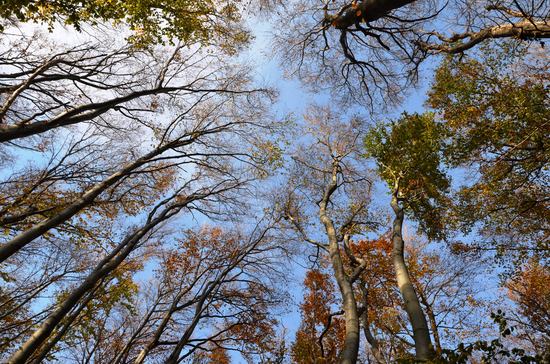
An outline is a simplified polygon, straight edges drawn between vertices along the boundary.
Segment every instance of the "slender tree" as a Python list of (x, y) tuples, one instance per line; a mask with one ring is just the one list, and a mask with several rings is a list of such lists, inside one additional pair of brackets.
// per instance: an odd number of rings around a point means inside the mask
[(395, 216), (393, 222), (391, 237), (393, 245), (392, 257), (398, 286), (413, 329), (417, 360), (425, 361), (433, 358), (434, 354), (426, 317), (422, 309), (418, 295), (414, 288), (405, 259), (405, 246), (403, 232), (403, 226), (406, 210), (418, 221), (420, 228), (431, 237), (440, 237), (444, 227), (442, 210), (447, 200), (445, 194), (449, 187), (448, 177), (440, 170), (444, 129), (435, 122), (432, 114), (425, 115), (405, 115), (389, 127), (382, 126), (371, 130), (365, 140), (367, 155), (375, 158), (381, 176), (389, 185), (392, 195), (390, 204)]
[[(290, 225), (298, 234), (298, 238), (315, 246), (318, 251), (327, 254), (330, 261), (333, 276), (340, 292), (342, 309), (344, 313), (344, 343), (338, 357), (340, 363), (356, 363), (360, 339), (360, 317), (353, 286), (366, 266), (362, 259), (355, 256), (349, 247), (351, 237), (372, 225), (367, 209), (370, 199), (370, 194), (363, 191), (369, 191), (371, 181), (362, 172), (360, 166), (361, 160), (358, 156), (361, 137), (357, 129), (360, 125), (360, 121), (356, 119), (347, 124), (339, 121), (336, 116), (327, 109), (319, 108), (315, 109), (311, 108), (305, 119), (309, 122), (312, 141), (311, 145), (306, 145), (294, 156), (295, 166), (286, 193), (285, 204), (283, 210)], [(324, 230), (324, 239), (326, 243), (314, 238), (311, 234), (311, 230), (314, 226)], [(353, 271), (347, 271), (343, 259), (351, 259), (353, 263)], [(313, 225), (312, 216), (316, 215), (320, 225)]]

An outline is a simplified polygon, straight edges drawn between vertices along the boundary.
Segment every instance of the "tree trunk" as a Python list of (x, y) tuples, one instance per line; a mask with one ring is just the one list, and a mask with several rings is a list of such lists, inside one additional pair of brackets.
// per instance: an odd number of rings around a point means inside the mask
[(71, 218), (85, 208), (91, 205), (96, 198), (103, 192), (127, 176), (133, 171), (147, 163), (152, 159), (172, 148), (181, 146), (192, 142), (192, 139), (189, 140), (169, 143), (152, 151), (114, 173), (100, 183), (98, 183), (84, 193), (81, 197), (74, 201), (56, 215), (39, 223), (31, 228), (21, 233), (0, 247), (0, 263), (4, 261), (31, 242), (51, 229), (57, 227)]
[(55, 329), (62, 321), (67, 314), (75, 307), (85, 294), (95, 287), (98, 282), (114, 271), (133, 250), (142, 238), (153, 228), (179, 211), (184, 204), (170, 206), (162, 211), (157, 218), (151, 219), (141, 228), (128, 235), (115, 249), (111, 254), (104, 258), (88, 276), (80, 286), (73, 290), (69, 296), (57, 306), (57, 307), (33, 334), (8, 361), (8, 364), (24, 364), (40, 346), (44, 344)]
[(427, 361), (433, 358), (434, 354), (427, 323), (424, 313), (421, 308), (417, 294), (411, 282), (409, 274), (404, 257), (404, 243), (402, 235), (402, 229), (404, 218), (404, 212), (398, 201), (396, 188), (391, 204), (395, 214), (393, 225), (392, 237), (393, 247), (392, 257), (398, 285), (400, 291), (403, 299), (405, 308), (412, 326), (416, 353), (416, 359), (420, 361)]
[(319, 213), (320, 219), (324, 226), (329, 242), (328, 248), (334, 274), (336, 280), (342, 297), (345, 322), (345, 337), (343, 349), (339, 356), (340, 364), (355, 364), (357, 360), (360, 340), (360, 329), (357, 305), (351, 281), (345, 272), (340, 251), (336, 230), (332, 221), (327, 214), (327, 207), (331, 196), (337, 187), (337, 183), (338, 163), (336, 161), (333, 166), (332, 180), (325, 191), (324, 196), (319, 205), (320, 209)]
[(65, 319), (63, 323), (64, 326), (56, 332), (52, 339), (40, 347), (37, 353), (33, 355), (32, 364), (39, 364), (43, 362), (49, 352), (61, 339), (69, 329), (73, 323), (77, 318), (82, 311), (94, 297), (95, 290), (92, 290), (78, 308)]
[(155, 302), (146, 314), (138, 328), (135, 330), (130, 338), (126, 343), (124, 347), (117, 355), (112, 362), (112, 364), (118, 364), (122, 362), (126, 362), (129, 354), (135, 341), (145, 328), (150, 321), (152, 316), (156, 313), (157, 307), (161, 304), (162, 294), (159, 294)]

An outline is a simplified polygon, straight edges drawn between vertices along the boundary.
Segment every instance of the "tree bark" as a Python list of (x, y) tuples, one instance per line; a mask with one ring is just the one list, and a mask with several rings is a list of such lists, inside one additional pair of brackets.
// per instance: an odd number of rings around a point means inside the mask
[[(442, 44), (420, 43), (422, 50), (452, 54), (457, 54), (462, 53), (472, 48), (486, 39), (504, 38), (535, 39), (550, 38), (550, 21), (540, 21), (522, 20), (512, 24), (502, 24), (487, 28), (477, 32), (469, 32), (455, 35), (449, 38), (439, 37), (443, 42)], [(458, 40), (463, 42), (454, 45)]]
[(333, 164), (332, 179), (325, 191), (323, 198), (319, 204), (320, 208), (319, 213), (320, 219), (325, 228), (329, 243), (328, 249), (333, 270), (343, 301), (343, 306), (345, 322), (345, 334), (344, 345), (339, 357), (340, 364), (355, 364), (357, 360), (360, 338), (360, 329), (357, 305), (351, 281), (345, 272), (339, 246), (337, 234), (333, 222), (327, 214), (327, 207), (330, 200), (331, 196), (337, 188), (337, 178), (339, 165), (336, 160)]
[(48, 338), (63, 319), (78, 303), (84, 295), (96, 286), (96, 284), (117, 268), (127, 256), (131, 253), (142, 238), (155, 227), (175, 214), (185, 205), (194, 199), (192, 195), (184, 201), (166, 208), (155, 218), (150, 217), (147, 223), (139, 229), (131, 233), (117, 246), (113, 252), (103, 259), (89, 275), (80, 286), (73, 290), (69, 296), (57, 306), (57, 307), (33, 334), (8, 361), (8, 364), (22, 364), (26, 362), (40, 346), (44, 344)]
[(427, 361), (434, 357), (434, 354), (429, 331), (426, 319), (421, 307), (415, 290), (411, 282), (408, 270), (404, 257), (404, 241), (402, 235), (402, 228), (404, 220), (404, 214), (403, 207), (399, 205), (398, 197), (398, 187), (396, 186), (391, 202), (391, 206), (395, 214), (393, 225), (392, 238), (393, 246), (392, 257), (398, 285), (400, 291), (403, 299), (405, 308), (412, 326), (414, 343), (415, 343), (416, 359), (420, 361)]
[(76, 310), (66, 317), (63, 323), (63, 327), (55, 333), (52, 339), (40, 347), (37, 353), (33, 355), (32, 364), (39, 364), (43, 362), (49, 352), (61, 339), (69, 329), (74, 321), (78, 318), (79, 315), (82, 311), (94, 297), (95, 290), (92, 290)]
[(169, 143), (146, 154), (133, 162), (128, 164), (101, 182), (98, 183), (88, 190), (79, 198), (65, 208), (56, 215), (39, 223), (31, 228), (21, 233), (0, 247), (0, 264), (31, 242), (51, 229), (56, 227), (65, 222), (75, 215), (83, 209), (92, 204), (95, 199), (103, 192), (127, 176), (133, 171), (149, 162), (169, 149), (186, 145), (192, 143), (193, 137), (188, 139)]
[(147, 313), (139, 326), (135, 331), (130, 338), (126, 343), (124, 347), (117, 355), (112, 362), (112, 364), (118, 364), (124, 361), (125, 362), (127, 361), (127, 357), (129, 354), (136, 339), (141, 333), (145, 328), (156, 311), (158, 306), (161, 302), (162, 296), (160, 293), (155, 302), (152, 306)]
[(416, 1), (417, 0), (394, 0), (390, 1), (386, 0), (364, 0), (359, 2), (356, 6), (350, 6), (332, 19), (332, 25), (338, 29), (345, 29), (361, 21), (370, 22), (377, 20), (388, 14), (390, 12)]

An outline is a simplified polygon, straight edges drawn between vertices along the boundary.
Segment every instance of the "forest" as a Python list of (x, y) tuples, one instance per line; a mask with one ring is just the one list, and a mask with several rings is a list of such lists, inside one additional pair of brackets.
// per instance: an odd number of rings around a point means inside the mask
[(0, 362), (10, 364), (64, 363), (95, 364), (229, 364), (550, 363), (550, 51), (550, 1), (537, 0), (0, 0)]

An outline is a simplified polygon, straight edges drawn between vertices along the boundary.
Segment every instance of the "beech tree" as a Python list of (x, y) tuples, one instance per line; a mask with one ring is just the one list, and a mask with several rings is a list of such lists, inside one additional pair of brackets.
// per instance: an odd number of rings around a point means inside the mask
[(486, 40), (491, 42), (496, 38), (507, 38), (531, 41), (537, 41), (550, 37), (549, 13), (547, 1), (485, 1), (473, 3), (466, 1), (445, 2), (433, 1), (403, 0), (388, 2), (383, 0), (333, 1), (321, 1), (295, 1), (285, 5), (276, 20), (286, 24), (276, 32), (277, 49), (284, 66), (314, 88), (324, 85), (332, 88), (335, 97), (351, 104), (357, 103), (368, 104), (374, 110), (375, 102), (381, 100), (387, 104), (398, 104), (410, 85), (418, 80), (419, 65), (429, 56), (440, 54), (459, 54), (469, 50)]
[[(2, 320), (8, 324), (2, 334), (3, 358), (10, 362), (43, 361), (69, 333), (74, 340), (80, 336), (85, 344), (90, 334), (102, 336), (109, 332), (101, 318), (108, 319), (112, 305), (134, 293), (132, 278), (143, 266), (131, 269), (122, 282), (120, 276), (134, 254), (146, 248), (161, 227), (182, 210), (213, 218), (226, 217), (229, 205), (233, 219), (239, 211), (238, 195), (250, 181), (266, 176), (275, 157), (271, 153), (269, 138), (277, 123), (267, 119), (263, 103), (271, 95), (268, 90), (252, 87), (246, 69), (221, 62), (212, 45), (203, 48), (195, 39), (172, 46), (139, 49), (128, 45), (119, 46), (105, 40), (75, 46), (50, 44), (44, 38), (23, 34), (4, 36), (2, 119), (6, 137), (2, 146), (4, 165), (15, 159), (14, 172), (3, 181), (2, 209), (4, 242), (2, 246)], [(28, 164), (24, 165), (26, 156), (17, 152), (25, 149), (30, 155)], [(128, 218), (145, 222), (129, 224)], [(93, 329), (85, 318), (98, 324)], [(54, 47), (58, 53), (52, 57), (49, 53)], [(33, 307), (40, 301), (37, 312)]]
[[(480, 340), (480, 331), (486, 327), (482, 317), (484, 313), (482, 305), (478, 299), (479, 295), (484, 289), (481, 282), (477, 281), (477, 276), (486, 264), (477, 253), (458, 253), (440, 246), (429, 246), (436, 249), (428, 251), (426, 242), (421, 242), (419, 237), (412, 236), (405, 255), (412, 283), (419, 296), (420, 305), (426, 314), (431, 337), (438, 359), (445, 352), (451, 351), (465, 340)], [(366, 261), (366, 267), (354, 288), (361, 319), (361, 327), (365, 342), (359, 361), (372, 361), (378, 363), (416, 360), (410, 353), (414, 346), (414, 333), (410, 331), (408, 318), (397, 285), (392, 260), (392, 243), (390, 235), (384, 234), (379, 239), (351, 242), (350, 246), (355, 255)], [(307, 288), (301, 308), (302, 321), (292, 348), (292, 360), (297, 363), (307, 363), (326, 360), (333, 362), (337, 360), (333, 350), (344, 342), (336, 340), (343, 334), (341, 311), (337, 311), (336, 291), (331, 275), (314, 268), (306, 273), (305, 284)], [(320, 348), (325, 348), (327, 354), (324, 359), (320, 354)], [(350, 261), (345, 260), (346, 269), (351, 270)]]
[(377, 163), (380, 176), (387, 182), (392, 194), (391, 207), (395, 215), (392, 230), (393, 251), (392, 256), (398, 285), (413, 329), (416, 355), (419, 360), (428, 360), (434, 357), (434, 353), (426, 318), (420, 304), (420, 300), (414, 288), (405, 260), (405, 248), (403, 236), (403, 225), (406, 211), (419, 222), (420, 228), (431, 238), (441, 238), (445, 226), (443, 210), (447, 201), (446, 194), (449, 187), (449, 180), (445, 173), (440, 169), (444, 131), (434, 120), (433, 114), (417, 115), (405, 115), (389, 127), (382, 126), (372, 129), (365, 140), (367, 155), (373, 157)]
[[(276, 322), (271, 313), (281, 302), (282, 296), (277, 287), (267, 285), (269, 279), (283, 279), (278, 270), (281, 263), (278, 248), (272, 243), (269, 222), (266, 226), (258, 226), (246, 236), (243, 232), (225, 230), (218, 228), (204, 227), (196, 231), (187, 231), (185, 240), (178, 242), (176, 247), (165, 249), (160, 253), (162, 261), (154, 279), (151, 299), (140, 314), (128, 312), (128, 320), (124, 320), (122, 333), (119, 337), (120, 347), (104, 360), (117, 363), (125, 362), (142, 363), (154, 360), (179, 361), (189, 358), (209, 357), (205, 352), (215, 347), (216, 357), (227, 355), (228, 350), (237, 351), (247, 356), (270, 351), (270, 341), (265, 338), (273, 334)], [(101, 347), (110, 347), (112, 343), (94, 338)]]
[[(550, 37), (549, 3), (545, 1), (334, 0), (223, 2), (172, 1), (28, 0), (0, 4), (0, 346), (0, 360), (10, 363), (37, 363), (49, 361), (129, 363), (164, 362), (229, 363), (235, 355), (249, 362), (284, 363), (286, 354), (285, 333), (277, 317), (285, 301), (284, 289), (293, 269), (285, 264), (309, 254), (300, 324), (289, 358), (297, 363), (417, 362), (465, 362), (477, 354), (481, 360), (540, 362), (548, 348), (548, 293), (544, 285), (548, 270), (548, 65), (543, 39)], [(254, 27), (245, 28), (255, 11), (276, 22), (273, 50), (280, 55), (287, 75), (296, 76), (315, 89), (331, 89), (331, 107), (312, 106), (299, 124), (296, 143), (287, 135), (290, 153), (283, 150), (280, 123), (269, 113), (275, 92), (256, 85), (256, 74), (236, 56), (253, 38)], [(368, 126), (364, 118), (348, 116), (367, 105), (376, 120), (385, 107), (398, 105), (431, 65), (436, 69), (424, 113), (403, 114), (394, 121)], [(496, 303), (479, 294), (484, 279), (496, 283), (497, 273), (509, 299)], [(272, 194), (273, 170), (286, 164), (283, 187)], [(488, 341), (484, 313), (498, 324), (498, 338)], [(390, 193), (385, 212), (375, 174), (386, 184)], [(69, 38), (61, 42), (55, 32), (64, 25)], [(419, 230), (419, 238), (408, 231), (409, 221)], [(496, 267), (503, 257), (514, 263)], [(452, 190), (450, 175), (460, 180)]]
[[(356, 363), (360, 339), (360, 316), (353, 286), (366, 266), (361, 258), (354, 255), (349, 245), (352, 237), (363, 232), (374, 224), (367, 209), (370, 201), (370, 181), (359, 159), (361, 136), (359, 119), (352, 119), (350, 123), (341, 122), (329, 109), (312, 107), (305, 117), (310, 126), (309, 130), (312, 141), (304, 145), (294, 156), (295, 164), (283, 197), (284, 205), (280, 207), (288, 222), (290, 227), (296, 231), (297, 239), (313, 245), (319, 252), (329, 256), (332, 275), (336, 282), (341, 296), (341, 305), (344, 317), (344, 342), (337, 359), (342, 363)], [(353, 270), (348, 272), (344, 265), (344, 259), (351, 259)], [(325, 231), (319, 238), (314, 234), (318, 231)]]
[[(471, 183), (465, 182), (457, 193), (458, 204), (455, 209), (463, 229), (467, 231), (475, 230), (487, 240), (481, 244), (475, 244), (480, 249), (495, 249), (502, 254), (513, 255), (547, 251), (548, 247), (547, 235), (549, 219), (547, 206), (549, 177), (544, 171), (549, 161), (548, 135), (550, 131), (549, 126), (548, 62), (544, 55), (545, 50), (538, 46), (515, 48), (509, 45), (501, 47), (491, 46), (480, 50), (478, 57), (448, 58), (437, 70), (428, 102), (440, 115), (451, 136), (446, 147), (445, 156), (450, 165), (479, 171), (479, 178)], [(478, 230), (473, 227), (476, 222), (480, 223)]]
[(536, 352), (544, 355), (544, 359), (548, 359), (548, 348), (550, 344), (549, 321), (548, 309), (550, 302), (550, 294), (546, 283), (548, 279), (549, 273), (548, 267), (534, 256), (527, 263), (520, 267), (516, 273), (505, 283), (505, 287), (508, 289), (510, 298), (519, 306), (519, 314), (511, 317), (511, 321), (520, 325), (521, 331), (518, 336), (529, 343), (534, 348)]
[[(166, 156), (167, 152), (177, 152), (178, 148), (188, 147), (202, 137), (227, 130), (233, 125), (242, 125), (241, 121), (233, 120), (212, 124), (208, 119), (213, 117), (198, 109), (199, 102), (207, 99), (211, 106), (219, 108), (231, 99), (235, 102), (240, 96), (247, 97), (262, 91), (237, 89), (245, 80), (240, 72), (222, 74), (228, 70), (218, 67), (217, 71), (209, 66), (209, 56), (199, 50), (183, 53), (184, 47), (180, 45), (172, 49), (172, 53), (166, 57), (158, 59), (153, 54), (148, 63), (143, 63), (146, 53), (133, 53), (129, 50), (102, 53), (94, 50), (94, 46), (67, 51), (66, 56), (76, 56), (76, 64), (53, 63), (54, 69), (43, 68), (39, 71), (53, 72), (43, 77), (32, 76), (21, 82), (21, 86), (9, 86), (6, 90), (11, 90), (4, 103), (6, 121), (4, 125), (5, 141), (28, 136), (63, 126), (89, 121), (95, 124), (98, 119), (107, 124), (98, 127), (97, 134), (106, 128), (118, 128), (118, 122), (112, 125), (110, 120), (119, 119), (110, 112), (120, 113), (129, 124), (121, 127), (128, 128), (135, 125), (154, 135), (151, 149), (126, 153), (127, 160), (123, 159), (109, 170), (101, 171), (101, 177), (86, 186), (61, 208), (12, 237), (2, 245), (0, 254), (2, 262), (35, 239), (52, 229), (62, 224), (92, 204), (98, 196), (122, 184), (131, 175), (146, 175), (187, 163), (185, 161), (176, 162), (176, 155)], [(129, 92), (123, 90), (133, 90), (145, 82), (152, 82), (153, 87), (142, 91), (130, 91), (127, 95), (90, 103), (103, 88), (108, 95)], [(142, 67), (118, 77), (117, 67), (132, 67), (128, 62), (140, 64), (153, 72), (142, 74)], [(79, 93), (84, 105), (74, 107), (68, 100), (81, 88), (90, 88), (90, 95)], [(155, 124), (147, 121), (154, 112), (171, 113), (167, 122)], [(144, 96), (156, 96), (145, 101), (149, 104), (144, 110), (143, 100), (131, 106), (125, 103)], [(38, 182), (54, 187), (50, 181), (55, 177), (42, 173)], [(37, 211), (24, 210), (15, 216), (37, 215)], [(9, 58), (12, 64), (33, 65), (27, 60), (22, 62)], [(33, 106), (24, 108), (25, 115), (20, 114), (19, 102)], [(225, 93), (229, 97), (224, 100), (215, 98)], [(194, 124), (187, 122), (188, 118), (198, 118)], [(13, 83), (11, 74), (7, 76), (9, 84)], [(16, 197), (15, 201), (19, 204), (26, 202)], [(8, 220), (17, 219), (12, 215), (7, 215)], [(183, 81), (182, 85), (168, 86)], [(40, 83), (39, 87), (33, 87), (34, 82)], [(60, 158), (64, 162), (71, 162), (66, 158)], [(159, 109), (159, 102), (166, 103)], [(23, 71), (18, 77), (26, 77)], [(16, 180), (10, 184), (22, 184)], [(37, 210), (34, 203), (31, 210)], [(82, 77), (75, 69), (81, 70)], [(146, 74), (152, 75), (148, 80)], [(55, 207), (50, 205), (46, 209)]]

